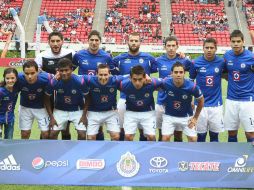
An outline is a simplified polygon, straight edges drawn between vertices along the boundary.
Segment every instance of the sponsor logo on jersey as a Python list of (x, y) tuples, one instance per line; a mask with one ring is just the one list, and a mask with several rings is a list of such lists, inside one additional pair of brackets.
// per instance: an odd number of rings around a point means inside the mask
[(82, 65), (88, 65), (88, 63), (89, 65), (88, 60), (83, 60), (82, 63)]
[(214, 84), (214, 77), (212, 76), (206, 76), (206, 86), (213, 86)]
[(137, 106), (143, 106), (144, 104), (145, 103), (141, 100), (137, 101), (136, 105), (137, 103)]
[(96, 74), (95, 70), (88, 70), (87, 73), (89, 75), (95, 75)]
[(131, 94), (132, 95), (129, 95), (130, 100), (131, 99), (135, 99), (136, 98), (135, 95)]
[(126, 59), (125, 58), (124, 63), (131, 63), (131, 60), (130, 59)]
[(206, 68), (205, 67), (201, 67), (199, 71), (199, 72), (204, 73), (206, 72)]
[(188, 171), (193, 171), (210, 172), (216, 172), (220, 171), (220, 162), (190, 162), (182, 161), (178, 163), (178, 167), (179, 171), (180, 171), (184, 172), (190, 170)]
[(124, 177), (131, 177), (135, 176), (138, 172), (140, 168), (140, 164), (137, 161), (135, 157), (136, 156), (130, 153), (131, 152), (126, 152), (125, 154), (121, 156), (121, 158), (117, 164), (117, 170), (120, 175)]
[(9, 101), (11, 99), (8, 97), (4, 97), (3, 100), (5, 101)]
[(64, 102), (67, 104), (71, 104), (71, 97), (69, 96), (64, 96)]
[(72, 92), (72, 94), (76, 94), (78, 92), (74, 89), (70, 92)]
[(105, 165), (105, 163), (104, 159), (79, 159), (78, 161), (77, 159), (76, 165), (76, 169), (81, 170), (100, 170), (104, 169)]
[(170, 96), (174, 96), (174, 93), (172, 91), (168, 91), (168, 95)]
[(17, 163), (13, 155), (11, 153), (9, 156), (5, 158), (1, 161), (0, 162), (0, 171), (20, 171), (21, 169), (21, 168), (20, 164)]
[(240, 75), (239, 71), (233, 71), (233, 80), (236, 81), (240, 81)]
[(139, 61), (140, 64), (144, 63), (144, 59), (140, 58)]
[(163, 65), (160, 70), (163, 71), (163, 70), (167, 71), (167, 69), (168, 71), (167, 66)]
[(22, 91), (24, 91), (28, 92), (30, 90), (26, 87), (24, 87), (23, 86)]
[(11, 111), (13, 106), (12, 107), (12, 103), (9, 103), (7, 107), (7, 110), (10, 111)]
[(63, 89), (59, 89), (58, 88), (57, 93), (64, 93), (64, 90)]
[(150, 164), (152, 167), (153, 168), (149, 168), (150, 173), (168, 173), (168, 169), (166, 168), (168, 164), (168, 162), (166, 158), (162, 157), (154, 157), (150, 159)]
[(39, 170), (43, 168), (52, 167), (57, 167), (55, 168), (64, 167), (68, 167), (69, 163), (68, 164), (68, 160), (44, 160), (42, 157), (38, 156), (39, 157), (35, 157), (32, 161), (32, 166), (34, 169)]
[(187, 95), (182, 95), (182, 97), (185, 101), (188, 97)]
[(233, 167), (229, 167), (227, 170), (227, 172), (232, 173), (254, 173), (254, 166), (250, 167), (252, 166), (247, 166), (247, 161), (249, 156), (247, 155), (242, 155), (241, 157), (237, 158)]
[(36, 98), (36, 94), (28, 94), (28, 99), (30, 100), (34, 100)]
[(219, 73), (219, 68), (216, 67), (214, 70), (215, 70), (215, 73)]
[(54, 61), (50, 60), (49, 60), (47, 64), (50, 65), (54, 65), (55, 64)]
[(149, 93), (145, 93), (144, 97), (148, 98), (150, 95)]
[(229, 60), (227, 63), (227, 64), (232, 66), (233, 65), (233, 61)]
[(93, 90), (94, 92), (98, 92), (99, 94), (100, 90), (99, 88), (94, 88)]
[(38, 88), (37, 91), (38, 93), (39, 91), (39, 93), (43, 91), (43, 89), (42, 88)]

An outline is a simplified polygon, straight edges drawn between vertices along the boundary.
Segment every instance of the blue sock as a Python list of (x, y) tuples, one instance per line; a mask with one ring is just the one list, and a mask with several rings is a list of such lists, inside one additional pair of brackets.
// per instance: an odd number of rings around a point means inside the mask
[(207, 132), (205, 133), (198, 133), (198, 137), (197, 142), (205, 142), (206, 140)]
[(238, 142), (237, 135), (233, 136), (228, 136), (228, 142)]
[(210, 141), (211, 142), (219, 142), (219, 141), (218, 137), (219, 133), (214, 133), (216, 132), (209, 131)]
[(254, 138), (247, 138), (247, 142), (254, 142)]
[(119, 141), (124, 141), (125, 137), (125, 134), (123, 129), (121, 129), (120, 132), (120, 136)]
[(104, 133), (100, 131), (99, 131), (97, 135), (96, 136), (96, 140), (103, 141), (104, 139)]

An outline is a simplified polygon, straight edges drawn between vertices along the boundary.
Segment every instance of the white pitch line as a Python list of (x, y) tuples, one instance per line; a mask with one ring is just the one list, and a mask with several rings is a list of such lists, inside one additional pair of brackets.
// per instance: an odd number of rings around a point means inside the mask
[(122, 186), (122, 190), (132, 190), (132, 187), (126, 186)]

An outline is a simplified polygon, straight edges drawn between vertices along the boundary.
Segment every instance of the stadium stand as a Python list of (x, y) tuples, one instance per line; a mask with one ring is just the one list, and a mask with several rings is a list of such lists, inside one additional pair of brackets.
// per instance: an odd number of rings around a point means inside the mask
[(229, 46), (229, 27), (227, 17), (224, 8), (224, 1), (219, 1), (213, 2), (190, 0), (184, 1), (186, 0), (179, 0), (177, 1), (173, 1), (171, 5), (172, 9), (172, 20), (171, 29), (179, 39), (181, 45), (202, 45), (203, 41), (206, 37), (213, 37), (217, 39), (218, 45), (223, 46)]
[[(241, 9), (242, 9), (243, 12), (245, 12), (246, 19), (249, 27), (249, 31), (250, 30), (254, 31), (254, 16), (253, 18), (254, 12), (254, 2), (252, 0), (246, 1), (248, 0), (243, 0)], [(254, 42), (254, 39), (251, 40)]]
[[(1, 0), (0, 3), (0, 26), (2, 30), (7, 31), (15, 31), (16, 25), (10, 13), (9, 12), (9, 8), (15, 8), (15, 9), (19, 15), (23, 4), (23, 0)], [(7, 37), (7, 36), (0, 34), (0, 38), (1, 42), (3, 40), (5, 41)]]
[[(80, 0), (64, 1), (54, 0), (56, 1), (48, 0), (43, 0), (42, 2), (40, 14), (45, 14), (47, 17), (50, 25), (52, 29), (62, 32), (66, 41), (75, 42), (77, 41), (86, 42), (88, 38), (88, 33), (91, 31), (94, 13), (95, 5), (96, 2), (93, 0)], [(42, 41), (47, 41), (47, 37), (48, 35), (45, 29), (43, 27), (42, 37)]]
[(162, 43), (161, 37), (162, 35), (161, 30), (161, 26), (160, 21), (161, 23), (160, 11), (159, 0), (153, 0), (155, 1), (147, 0), (107, 0), (108, 8), (106, 14), (106, 18), (104, 32), (104, 38), (105, 42), (120, 43), (125, 43), (127, 39), (127, 35), (131, 32), (141, 32), (141, 39), (144, 44), (151, 43)]

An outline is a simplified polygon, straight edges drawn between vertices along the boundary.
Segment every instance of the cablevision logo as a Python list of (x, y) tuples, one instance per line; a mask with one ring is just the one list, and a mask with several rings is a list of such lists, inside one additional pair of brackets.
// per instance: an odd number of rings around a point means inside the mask
[(230, 167), (226, 170), (230, 173), (253, 173), (254, 171), (254, 165), (253, 167), (245, 166), (247, 165), (248, 155), (244, 155), (241, 157), (237, 158), (235, 162), (234, 167)]
[(120, 160), (117, 164), (117, 170), (120, 175), (124, 177), (131, 177), (135, 176), (138, 172), (140, 168), (140, 164), (136, 161), (135, 155), (134, 155), (129, 152), (125, 153), (127, 154), (122, 155)]
[(46, 160), (46, 161), (41, 157), (37, 157), (33, 159), (32, 163), (32, 167), (37, 170), (44, 168), (51, 167), (68, 167), (69, 163), (68, 164), (68, 160)]
[(13, 155), (12, 154), (2, 160), (1, 162), (0, 160), (0, 171), (20, 171), (21, 169), (20, 164), (17, 163)]

